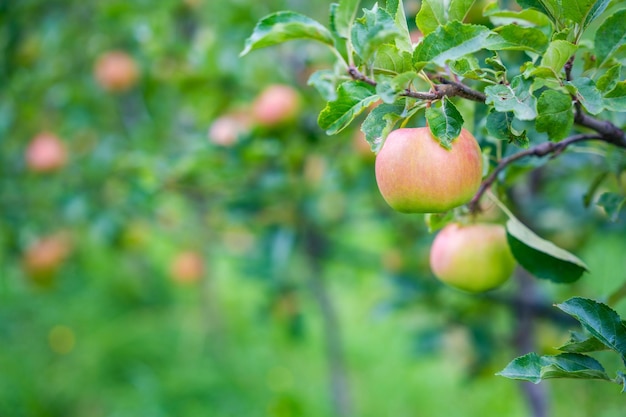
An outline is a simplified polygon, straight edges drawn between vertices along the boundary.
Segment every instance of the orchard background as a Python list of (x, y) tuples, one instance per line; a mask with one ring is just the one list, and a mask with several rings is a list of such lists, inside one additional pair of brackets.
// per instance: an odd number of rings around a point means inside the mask
[[(331, 137), (316, 122), (325, 100), (307, 81), (316, 70), (333, 67), (334, 55), (321, 45), (297, 41), (238, 57), (258, 20), (280, 10), (294, 10), (327, 25), (331, 2), (238, 0), (226, 3), (207, 0), (121, 1), (91, 2), (76, 1), (0, 0), (0, 316), (0, 415), (13, 416), (397, 416), (622, 416), (624, 399), (618, 386), (597, 381), (558, 379), (535, 385), (494, 376), (515, 357), (531, 352), (553, 355), (579, 323), (553, 306), (576, 295), (607, 302), (624, 318), (626, 307), (619, 290), (626, 280), (626, 215), (599, 197), (624, 195), (625, 177), (606, 180), (606, 166), (624, 170), (623, 149), (573, 146), (553, 159), (529, 158), (507, 168), (507, 203), (534, 232), (583, 259), (590, 272), (568, 285), (530, 278), (521, 268), (503, 288), (475, 296), (440, 284), (429, 269), (428, 255), (433, 238), (422, 216), (396, 213), (381, 198), (374, 175), (374, 156), (356, 124)], [(297, 95), (283, 121), (266, 123), (254, 108), (265, 88), (277, 84), (291, 86)], [(485, 115), (478, 112), (463, 125), (474, 132), (483, 148), (503, 153), (503, 148), (484, 134)], [(494, 19), (482, 15), (489, 2), (475, 1), (464, 21), (493, 27)], [(625, 8), (624, 1), (612, 1), (585, 35), (590, 40), (601, 21)], [(597, 354), (611, 376), (624, 365), (610, 351)], [(413, 31), (420, 1), (404, 1), (408, 27)], [(505, 222), (505, 215), (495, 207), (483, 214), (490, 222)], [(623, 128), (624, 116), (617, 113), (611, 120)], [(117, 64), (101, 64), (112, 51)], [(361, 7), (371, 9), (375, 3), (363, 0)], [(423, 125), (423, 113), (412, 122)], [(518, 5), (500, 1), (501, 8)]]

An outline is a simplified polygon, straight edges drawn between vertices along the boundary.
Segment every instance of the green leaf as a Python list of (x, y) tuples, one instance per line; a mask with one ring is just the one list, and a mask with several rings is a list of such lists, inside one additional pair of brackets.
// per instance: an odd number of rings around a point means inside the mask
[(257, 24), (250, 37), (246, 39), (244, 49), (239, 56), (243, 56), (254, 50), (275, 45), (292, 40), (299, 39), (308, 39), (318, 41), (333, 47), (334, 43), (332, 35), (329, 30), (318, 22), (308, 17), (298, 13), (286, 11), (281, 11), (262, 18)]
[(354, 119), (358, 115), (370, 105), (380, 99), (375, 93), (374, 87), (363, 82), (357, 81), (348, 81), (340, 85), (337, 92), (337, 99), (328, 103), (321, 112), (318, 118), (318, 123), (321, 128), (326, 130), (327, 135), (333, 135), (339, 132), (349, 125)]
[(382, 80), (384, 81), (379, 82), (376, 88), (377, 93), (384, 102), (390, 104), (394, 103), (401, 94), (405, 93), (408, 87), (413, 84), (414, 81), (421, 81), (417, 73), (411, 71), (399, 75), (393, 78)]
[(588, 12), (584, 22), (583, 27), (584, 28), (588, 27), (589, 24), (603, 13), (606, 9), (610, 3), (610, 0), (597, 0), (593, 1), (594, 4)]
[(413, 61), (416, 69), (420, 69), (431, 62), (443, 67), (448, 60), (455, 60), (467, 55), (501, 42), (500, 37), (484, 26), (476, 25), (464, 24), (457, 21), (452, 21), (443, 26), (439, 26), (435, 31), (428, 34), (416, 47), (413, 56)]
[(489, 134), (493, 137), (500, 140), (505, 140), (509, 143), (513, 143), (522, 148), (528, 148), (529, 144), (529, 140), (526, 135), (526, 131), (519, 132), (512, 126), (514, 119), (514, 113), (510, 112), (499, 112), (492, 108), (486, 119), (486, 127)]
[(548, 68), (558, 75), (562, 71), (565, 64), (569, 59), (577, 51), (577, 46), (564, 40), (554, 40), (549, 45), (541, 61), (541, 67)]
[(398, 121), (405, 117), (405, 108), (404, 104), (388, 104), (384, 103), (379, 105), (370, 112), (360, 128), (365, 135), (367, 140), (370, 144), (372, 151), (376, 153), (379, 151), (387, 136), (393, 129)]
[(476, 0), (451, 0), (449, 8), (449, 20), (454, 20), (463, 21)]
[(555, 305), (560, 309), (573, 317), (579, 321), (587, 331), (608, 347), (621, 355), (622, 360), (626, 361), (626, 329), (620, 317), (615, 311), (605, 304), (590, 299), (579, 297), (574, 297), (562, 303)]
[(517, 358), (511, 362), (501, 371), (497, 375), (503, 376), (509, 378), (529, 381), (536, 384), (543, 380), (557, 378), (590, 379), (610, 380), (601, 364), (596, 360), (588, 356), (576, 353), (565, 353), (553, 356), (539, 356), (533, 352)]
[(579, 77), (570, 82), (565, 85), (571, 93), (575, 95), (578, 100), (588, 112), (595, 115), (600, 113), (604, 109), (604, 105), (601, 93), (597, 88), (593, 80), (586, 77)]
[(484, 70), (480, 68), (478, 60), (474, 55), (468, 55), (457, 60), (451, 61), (449, 65), (450, 70), (455, 74), (465, 78), (476, 79), (481, 79), (484, 74)]
[(386, 44), (383, 45), (377, 50), (373, 64), (374, 71), (384, 70), (386, 72), (391, 72), (399, 74), (407, 72), (413, 69), (411, 52), (401, 51), (394, 45)]
[(588, 270), (584, 262), (569, 252), (538, 236), (514, 217), (510, 216), (506, 224), (507, 240), (513, 255), (520, 265), (538, 278), (550, 280), (559, 283), (569, 283), (578, 280), (584, 272)]
[(621, 75), (621, 66), (622, 65), (618, 64), (611, 67), (600, 77), (598, 79), (596, 83), (596, 87), (602, 92), (606, 92), (610, 91), (616, 87)]
[(546, 8), (541, 0), (517, 0), (517, 2), (523, 9), (532, 8), (533, 8), (541, 12), (547, 16), (551, 16), (551, 15), (548, 9)]
[(337, 87), (338, 78), (336, 73), (332, 70), (324, 69), (326, 70), (319, 70), (313, 73), (309, 78), (307, 84), (314, 87), (326, 101), (332, 101), (336, 100), (337, 96)]
[(416, 24), (418, 28), (422, 33), (425, 36), (436, 30), (439, 26), (443, 26), (448, 21), (444, 4), (444, 2), (439, 0), (422, 0), (421, 7), (416, 17)]
[(545, 14), (533, 9), (527, 9), (518, 11), (506, 10), (500, 10), (497, 3), (491, 3), (486, 8), (483, 13), (485, 16), (489, 17), (493, 24), (497, 26), (511, 24), (516, 24), (522, 26), (550, 26), (550, 20)]
[(429, 233), (433, 233), (436, 231), (441, 229), (454, 220), (454, 211), (453, 210), (442, 213), (429, 213), (425, 214), (425, 222), (427, 226)]
[(486, 87), (485, 92), (487, 97), (486, 104), (492, 104), (498, 112), (514, 112), (516, 118), (520, 120), (532, 120), (537, 116), (536, 109), (536, 99), (531, 93), (532, 80), (523, 78), (522, 76), (515, 76), (512, 80), (510, 85), (500, 84)]
[(396, 27), (398, 27), (402, 35), (396, 38), (396, 45), (401, 51), (412, 52), (413, 49), (409, 31), (407, 24), (407, 21), (402, 0), (386, 0), (386, 11), (395, 19)]
[(524, 27), (514, 24), (502, 26), (495, 30), (504, 41), (499, 44), (493, 45), (488, 49), (497, 50), (524, 50), (540, 54), (546, 51), (549, 41), (548, 37), (540, 30), (535, 28)]
[(614, 222), (617, 221), (620, 212), (626, 202), (626, 198), (622, 195), (610, 192), (604, 192), (599, 198), (596, 204), (604, 209), (605, 212), (609, 219)]
[(445, 96), (440, 107), (431, 107), (426, 109), (426, 117), (429, 128), (434, 137), (439, 140), (440, 144), (447, 149), (451, 149), (452, 145), (452, 141), (460, 135), (463, 124), (463, 117), (451, 101)]
[(341, 38), (348, 39), (349, 37), (352, 25), (356, 17), (360, 0), (340, 0), (334, 11), (332, 21), (334, 30)]
[(377, 4), (370, 10), (364, 10), (364, 16), (356, 20), (352, 28), (352, 40), (355, 51), (364, 61), (369, 61), (379, 48), (385, 44), (395, 44), (395, 40), (403, 34), (396, 25), (392, 16), (383, 9), (379, 8)]
[(539, 132), (546, 132), (551, 140), (558, 141), (568, 136), (574, 122), (574, 117), (572, 101), (570, 96), (554, 90), (545, 90), (539, 98), (537, 104), (538, 115), (536, 121), (536, 130)]
[(605, 94), (603, 102), (606, 108), (613, 111), (620, 112), (626, 112), (626, 81), (621, 81), (616, 84), (616, 87), (609, 92)]
[(597, 59), (601, 66), (611, 58), (618, 60), (622, 65), (626, 64), (626, 24), (623, 23), (626, 21), (626, 8), (616, 12), (604, 21), (596, 32), (595, 37), (594, 46)]
[(596, 18), (604, 11), (611, 0), (568, 0), (567, 5), (563, 9), (563, 16), (580, 25), (582, 30), (583, 30)]
[(600, 340), (593, 336), (586, 337), (578, 332), (571, 332), (570, 336), (570, 340), (563, 345), (556, 349), (566, 352), (575, 353), (585, 353), (605, 350), (608, 349)]

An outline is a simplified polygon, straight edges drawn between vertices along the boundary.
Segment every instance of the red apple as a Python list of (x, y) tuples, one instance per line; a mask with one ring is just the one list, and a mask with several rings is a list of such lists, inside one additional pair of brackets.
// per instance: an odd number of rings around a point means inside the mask
[(184, 284), (189, 284), (194, 283), (200, 280), (204, 272), (204, 262), (202, 257), (198, 252), (192, 251), (186, 251), (178, 254), (174, 259), (171, 265), (171, 275), (174, 281)]
[(60, 232), (40, 238), (27, 248), (24, 254), (23, 261), (23, 265), (26, 272), (33, 280), (35, 283), (45, 285), (50, 284), (58, 270), (72, 251), (72, 246), (70, 238), (67, 232)]
[(250, 121), (248, 116), (243, 113), (229, 113), (215, 119), (211, 125), (208, 132), (208, 137), (211, 142), (217, 145), (227, 147), (233, 146), (236, 143), (240, 136), (248, 131), (250, 127)]
[(467, 225), (452, 223), (443, 228), (437, 235), (431, 247), (430, 258), (431, 270), (438, 279), (453, 287), (470, 292), (483, 292), (496, 288), (506, 282), (512, 276), (516, 263), (512, 255), (507, 242), (505, 229), (502, 225), (482, 223)]
[(34, 137), (27, 147), (25, 156), (27, 166), (31, 171), (41, 173), (46, 172), (50, 172), (58, 170), (65, 166), (67, 162), (67, 151), (62, 141), (54, 134), (43, 132)]
[(252, 105), (252, 119), (259, 125), (267, 127), (273, 127), (293, 120), (299, 112), (301, 107), (301, 101), (299, 93), (293, 88), (287, 85), (274, 84), (269, 86), (265, 89), (257, 96)]
[(390, 206), (398, 211), (406, 213), (427, 213), (444, 212), (469, 202), (480, 186), (482, 175), (482, 159), (480, 147), (471, 133), (463, 128), (460, 136), (453, 141), (450, 150), (444, 148), (432, 135), (428, 127), (404, 128), (391, 132), (377, 156), (375, 165), (376, 177), (381, 194)]
[(113, 92), (121, 92), (126, 91), (135, 85), (139, 77), (139, 71), (135, 60), (127, 53), (123, 51), (113, 51), (102, 54), (95, 63), (94, 71), (94, 75), (98, 83), (103, 89)]

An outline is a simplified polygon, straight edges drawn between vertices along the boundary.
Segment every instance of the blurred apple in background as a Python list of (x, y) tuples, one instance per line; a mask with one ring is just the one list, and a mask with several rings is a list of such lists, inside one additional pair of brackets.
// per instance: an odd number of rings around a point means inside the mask
[(46, 132), (42, 132), (33, 138), (27, 147), (25, 157), (27, 166), (29, 170), (40, 173), (56, 171), (65, 166), (68, 158), (65, 146), (61, 140), (54, 134)]
[(26, 250), (23, 256), (23, 264), (26, 274), (36, 283), (42, 285), (48, 285), (52, 283), (55, 276), (65, 260), (72, 253), (72, 244), (70, 236), (68, 232), (63, 231), (46, 236), (40, 238), (31, 244)]
[(172, 262), (170, 272), (174, 281), (184, 284), (189, 284), (197, 282), (200, 280), (204, 272), (204, 262), (202, 257), (197, 251), (185, 251), (176, 255)]
[(116, 92), (121, 92), (126, 91), (135, 85), (139, 77), (139, 71), (135, 60), (127, 53), (123, 51), (112, 51), (104, 53), (97, 59), (94, 69), (94, 76), (100, 86), (107, 91)]
[(294, 120), (299, 113), (302, 105), (299, 93), (291, 86), (279, 84), (275, 84), (267, 87), (256, 97), (252, 105), (252, 116), (254, 121), (260, 126), (271, 127), (283, 124)]
[(214, 120), (209, 129), (208, 134), (208, 140), (216, 145), (227, 147), (233, 146), (237, 142), (241, 135), (246, 134), (250, 129), (251, 122), (249, 116), (242, 111), (226, 113)]

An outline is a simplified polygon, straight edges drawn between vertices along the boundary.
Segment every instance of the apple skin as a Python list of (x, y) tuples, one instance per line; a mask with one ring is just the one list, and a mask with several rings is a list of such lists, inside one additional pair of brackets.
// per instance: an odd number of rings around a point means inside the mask
[(469, 202), (480, 186), (482, 177), (482, 157), (480, 148), (476, 140), (468, 130), (462, 129), (460, 136), (453, 141), (450, 150), (445, 149), (432, 135), (428, 127), (402, 128), (390, 133), (376, 158), (375, 168), (378, 187), (383, 197), (392, 208), (402, 213), (429, 213), (444, 212)]
[(111, 51), (102, 54), (97, 60), (94, 67), (94, 76), (100, 86), (105, 90), (113, 92), (123, 92), (128, 90), (135, 85), (139, 77), (139, 71), (135, 60), (127, 53), (123, 51)]
[(437, 235), (432, 244), (430, 254), (430, 262), (431, 270), (438, 279), (448, 285), (468, 292), (477, 293), (487, 291), (498, 287), (505, 283), (511, 276), (516, 264), (507, 242), (505, 229), (502, 225), (482, 223), (463, 225), (456, 223), (451, 223), (442, 229)]
[(51, 133), (43, 132), (33, 138), (27, 147), (25, 157), (27, 166), (30, 171), (40, 173), (46, 173), (56, 171), (64, 167), (67, 162), (67, 151), (62, 141), (55, 135)]
[(299, 113), (301, 108), (301, 101), (299, 93), (291, 86), (279, 84), (275, 84), (267, 87), (257, 96), (252, 104), (251, 114), (253, 119), (258, 125), (266, 127), (274, 127), (294, 120)]

